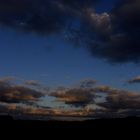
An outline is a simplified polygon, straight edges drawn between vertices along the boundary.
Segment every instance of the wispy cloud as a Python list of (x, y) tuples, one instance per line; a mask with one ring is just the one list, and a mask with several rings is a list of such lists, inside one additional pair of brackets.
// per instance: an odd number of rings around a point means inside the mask
[(27, 85), (29, 86), (40, 87), (41, 86), (39, 82), (35, 80), (29, 80), (24, 82), (26, 86)]
[(128, 80), (128, 83), (132, 84), (135, 83), (140, 83), (140, 76), (138, 76), (130, 80)]

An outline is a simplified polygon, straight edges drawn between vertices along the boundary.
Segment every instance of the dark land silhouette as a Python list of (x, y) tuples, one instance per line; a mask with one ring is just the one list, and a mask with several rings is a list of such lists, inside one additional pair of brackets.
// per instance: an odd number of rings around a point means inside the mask
[(131, 117), (123, 118), (105, 119), (96, 119), (92, 120), (78, 121), (66, 121), (60, 120), (62, 121), (52, 120), (47, 121), (41, 120), (14, 120), (14, 118), (10, 116), (6, 115), (2, 115), (1, 117), (0, 115), (0, 127), (6, 126), (11, 129), (12, 128), (21, 128), (35, 129), (39, 130), (41, 128), (45, 129), (43, 130), (50, 128), (48, 129), (55, 128), (60, 128), (65, 129), (70, 128), (75, 129), (80, 128), (99, 129), (105, 129), (109, 127), (110, 129), (113, 128), (118, 128), (123, 129), (130, 127), (131, 129), (135, 127), (136, 126), (138, 126), (140, 130), (140, 118), (138, 117)]

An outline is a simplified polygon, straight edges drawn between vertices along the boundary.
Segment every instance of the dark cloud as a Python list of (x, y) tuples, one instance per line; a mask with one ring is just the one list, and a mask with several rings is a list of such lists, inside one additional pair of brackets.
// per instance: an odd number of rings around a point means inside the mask
[(54, 92), (50, 93), (50, 96), (54, 96), (55, 97), (61, 101), (66, 102), (64, 103), (69, 104), (77, 107), (78, 106), (82, 107), (87, 105), (88, 104), (93, 102), (94, 101), (93, 99), (94, 95), (92, 91), (90, 89), (76, 88), (72, 88), (68, 89), (57, 90)]
[(125, 0), (120, 2), (110, 13), (106, 13), (106, 12), (99, 14), (92, 8), (85, 8), (85, 11), (81, 19), (81, 25), (78, 30), (77, 28), (73, 29), (71, 35), (70, 33), (70, 38), (72, 38), (72, 41), (78, 42), (80, 45), (78, 46), (83, 46), (87, 48), (93, 57), (95, 57), (100, 58), (112, 63), (118, 63), (131, 62), (138, 63), (140, 59), (140, 42), (139, 38), (140, 34), (140, 21), (138, 17), (140, 16), (140, 4), (139, 0)]
[(140, 76), (136, 77), (128, 81), (128, 83), (132, 84), (135, 83), (140, 83)]
[[(94, 27), (98, 27), (104, 30), (99, 30), (96, 34), (96, 38), (92, 33), (89, 37), (89, 39), (88, 43), (90, 44), (88, 47), (92, 55), (98, 57), (98, 58), (102, 58), (111, 62), (117, 63), (130, 62), (135, 62), (135, 63), (139, 62), (140, 58), (140, 42), (139, 38), (140, 34), (140, 21), (138, 17), (140, 16), (140, 1), (138, 0), (124, 0), (117, 6), (113, 9), (111, 13), (106, 14), (102, 15), (93, 14), (93, 16), (94, 24), (93, 23)], [(96, 26), (95, 24), (94, 26), (95, 23), (99, 23)], [(102, 24), (104, 28), (105, 26), (105, 29), (102, 28)]]
[(11, 27), (25, 31), (32, 31), (41, 34), (49, 34), (61, 30), (61, 28), (63, 28), (65, 20), (65, 15), (64, 11), (62, 14), (62, 12), (58, 5), (48, 0), (20, 0), (22, 1), (14, 0), (10, 0), (6, 1), (2, 0), (1, 2), (0, 0), (0, 23)]
[(136, 93), (123, 90), (118, 90), (116, 89), (115, 93), (114, 91), (110, 92), (106, 98), (106, 102), (97, 104), (101, 106), (102, 106), (110, 110), (111, 111), (116, 111), (116, 112), (120, 110), (136, 110), (140, 108), (140, 94)]
[(25, 87), (24, 86), (12, 85), (4, 81), (2, 81), (4, 82), (0, 81), (0, 100), (1, 102), (14, 103), (32, 103), (36, 101), (41, 97), (45, 95), (41, 92)]
[(64, 102), (66, 104), (72, 105), (76, 107), (80, 106), (81, 107), (85, 107), (92, 104), (93, 106), (96, 105), (100, 108), (104, 108), (107, 110), (111, 113), (112, 111), (116, 113), (120, 110), (123, 109), (132, 109), (139, 109), (140, 107), (140, 94), (133, 92), (125, 90), (114, 88), (113, 88), (109, 86), (96, 86), (98, 87), (86, 88), (64, 88), (58, 89), (54, 92), (51, 92), (50, 95), (55, 97), (59, 100)]
[[(57, 119), (58, 115), (59, 117), (62, 116), (62, 117), (67, 116), (66, 118), (62, 118), (64, 119), (62, 120), (67, 119), (65, 120), (70, 119), (68, 120), (72, 119), (67, 117), (72, 117), (76, 116), (77, 117), (82, 117), (80, 116), (85, 117), (83, 116), (87, 117), (95, 114), (94, 110), (80, 109), (75, 110), (73, 109), (69, 110), (57, 109), (52, 108), (50, 109), (38, 107), (28, 106), (30, 105), (23, 106), (16, 104), (0, 104), (0, 113), (8, 114), (9, 115), (13, 116), (14, 119), (25, 119), (23, 120), (27, 119), (28, 121), (28, 119), (35, 120), (33, 119), (37, 120), (36, 119), (42, 120), (40, 119), (45, 120), (51, 119), (50, 120), (54, 119), (55, 116)], [(19, 114), (21, 115), (18, 115)]]
[(33, 32), (38, 34), (42, 34), (49, 35), (55, 33), (62, 32), (65, 39), (71, 41), (77, 45), (86, 47), (93, 56), (104, 59), (108, 61), (116, 63), (131, 62), (139, 62), (140, 58), (140, 42), (139, 38), (140, 34), (140, 21), (138, 17), (140, 16), (140, 4), (139, 0), (126, 0), (122, 1), (109, 13), (105, 12), (100, 14), (95, 12), (95, 5), (100, 0), (78, 0), (74, 1), (68, 0), (34, 0), (6, 0), (8, 1), (2, 0), (0, 2), (0, 24), (6, 26), (10, 27), (27, 32)]
[(98, 82), (96, 80), (90, 79), (85, 79), (87, 80), (82, 80), (80, 83), (80, 88), (91, 88)]
[(21, 1), (16, 0), (12, 0), (4, 1), (6, 0), (1, 0), (0, 3), (0, 22), (2, 25), (6, 25), (11, 27), (25, 31), (32, 31), (36, 33), (43, 34), (47, 34), (56, 33), (60, 31), (65, 29), (65, 27), (71, 23), (75, 16), (79, 16), (79, 14), (83, 7), (92, 3), (94, 3), (93, 1), (89, 0), (85, 2), (84, 0), (71, 1), (69, 0), (68, 1), (64, 0), (52, 0), (54, 1), (46, 0), (19, 0)]
[[(99, 86), (94, 88), (93, 87), (92, 91), (97, 94), (102, 93), (103, 93), (102, 95), (106, 94), (104, 95), (105, 100), (101, 99), (104, 100), (100, 102), (96, 102), (96, 105), (100, 106), (101, 107), (105, 108), (105, 111), (102, 110), (100, 113), (100, 115), (103, 115), (105, 117), (113, 116), (118, 117), (123, 116), (121, 117), (128, 116), (135, 116), (136, 114), (140, 114), (140, 109), (139, 111), (140, 105), (140, 93), (136, 92), (129, 91), (115, 88), (113, 88), (109, 86)], [(97, 96), (101, 98), (104, 96), (99, 96)], [(96, 101), (96, 95), (94, 99)]]
[(89, 8), (85, 9), (85, 11), (82, 21), (83, 19), (80, 30), (74, 30), (74, 32), (71, 37), (76, 36), (75, 41), (80, 40), (81, 46), (85, 46), (94, 57), (101, 58), (112, 63), (116, 63), (133, 62), (138, 63), (140, 59), (140, 42), (139, 38), (140, 34), (140, 21), (138, 17), (140, 16), (140, 4), (139, 0), (125, 0), (120, 2), (110, 13), (106, 13), (106, 12), (99, 14), (93, 9)]

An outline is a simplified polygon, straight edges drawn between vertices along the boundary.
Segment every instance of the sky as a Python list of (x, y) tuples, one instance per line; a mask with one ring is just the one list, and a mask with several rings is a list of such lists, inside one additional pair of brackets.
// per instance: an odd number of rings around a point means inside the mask
[[(140, 21), (137, 17), (139, 16), (139, 9), (140, 4), (138, 0), (126, 0), (122, 2), (119, 0), (100, 0), (90, 1), (78, 0), (74, 2), (62, 0), (55, 0), (51, 1), (47, 0), (32, 0), (26, 1), (8, 0), (7, 2), (1, 0), (0, 5), (0, 76), (1, 78), (13, 76), (17, 78), (17, 81), (30, 81), (30, 84), (35, 85), (33, 81), (36, 81), (45, 87), (49, 87), (52, 89), (59, 87), (71, 88), (76, 86), (83, 80), (97, 80), (97, 85), (103, 85), (122, 90), (126, 90), (140, 93), (140, 88), (139, 84), (140, 82), (140, 44), (139, 39)], [(41, 103), (44, 105), (54, 106), (51, 97), (45, 97)], [(62, 102), (54, 102), (55, 106), (62, 106)]]
[(54, 87), (61, 86), (70, 86), (77, 83), (82, 80), (87, 79), (96, 79), (100, 83), (107, 85), (111, 85), (115, 87), (122, 88), (126, 88), (136, 90), (140, 90), (140, 88), (138, 84), (133, 85), (133, 86), (125, 84), (126, 81), (130, 79), (139, 75), (140, 68), (139, 64), (128, 63), (118, 64), (112, 64), (98, 58), (92, 57), (88, 51), (84, 48), (78, 48), (80, 47), (75, 48), (71, 43), (67, 42), (59, 35), (45, 36), (41, 36), (34, 34), (29, 34), (21, 32), (16, 31), (5, 27), (3, 29), (1, 26), (0, 36), (0, 40), (1, 40), (0, 44), (1, 48), (0, 55), (1, 59), (0, 60), (1, 67), (0, 76), (2, 77), (13, 76), (21, 78), (27, 80), (34, 79), (32, 80), (37, 80), (43, 83), (48, 86)]

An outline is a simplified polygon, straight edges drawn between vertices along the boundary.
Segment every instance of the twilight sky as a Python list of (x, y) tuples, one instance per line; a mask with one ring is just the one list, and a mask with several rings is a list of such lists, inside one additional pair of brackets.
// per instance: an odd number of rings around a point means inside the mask
[[(23, 82), (27, 81), (28, 85), (37, 86), (37, 81), (41, 86), (50, 87), (53, 89), (59, 87), (73, 87), (78, 86), (79, 82), (85, 80), (97, 80), (97, 85), (104, 85), (119, 89), (121, 89), (136, 92), (140, 92), (140, 85), (139, 87), (140, 79), (140, 42), (139, 38), (140, 34), (140, 21), (138, 17), (140, 16), (140, 0), (124, 0), (123, 2), (120, 0), (77, 0), (75, 1), (67, 0), (8, 0), (1, 0), (0, 3), (0, 76), (1, 78), (13, 76), (19, 82)], [(49, 102), (47, 105), (53, 106), (50, 100), (52, 99), (44, 97), (43, 105)], [(54, 98), (58, 96), (53, 93)], [(55, 103), (56, 105), (60, 103)]]

